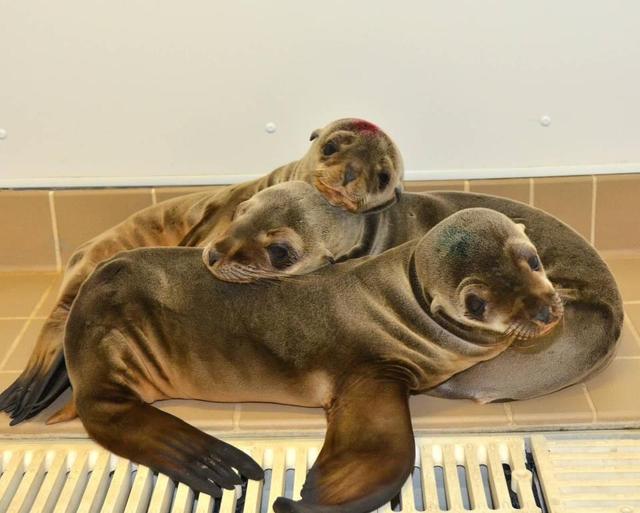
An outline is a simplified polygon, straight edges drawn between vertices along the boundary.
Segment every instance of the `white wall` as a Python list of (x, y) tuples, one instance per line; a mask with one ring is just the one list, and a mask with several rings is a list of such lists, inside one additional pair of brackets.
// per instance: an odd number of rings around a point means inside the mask
[[(410, 178), (470, 177), (640, 170), (640, 1), (531, 0), (459, 1), (322, 0), (220, 1), (209, 0), (0, 0), (0, 129), (7, 131), (0, 143), (0, 186), (201, 183), (235, 181), (265, 172), (304, 153), (310, 130), (337, 117), (360, 116), (382, 125), (401, 145)], [(264, 132), (267, 121), (278, 125), (275, 135)], [(551, 117), (550, 127), (539, 124), (543, 115)]]

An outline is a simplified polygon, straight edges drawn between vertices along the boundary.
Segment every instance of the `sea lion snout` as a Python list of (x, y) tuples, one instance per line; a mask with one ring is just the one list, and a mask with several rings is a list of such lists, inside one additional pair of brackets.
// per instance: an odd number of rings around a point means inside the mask
[(534, 336), (539, 336), (547, 333), (560, 321), (564, 313), (564, 307), (561, 299), (554, 289), (552, 291), (541, 296), (528, 296), (522, 302), (521, 314), (515, 317), (515, 322), (520, 325), (529, 325), (528, 331), (523, 331), (521, 338), (531, 338)]

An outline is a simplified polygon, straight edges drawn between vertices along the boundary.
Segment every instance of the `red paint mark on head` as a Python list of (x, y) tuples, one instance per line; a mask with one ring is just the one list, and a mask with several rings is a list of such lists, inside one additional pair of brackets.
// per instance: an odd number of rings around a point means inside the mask
[(355, 120), (351, 126), (353, 130), (363, 132), (370, 132), (375, 133), (380, 132), (380, 128), (374, 124), (365, 120)]

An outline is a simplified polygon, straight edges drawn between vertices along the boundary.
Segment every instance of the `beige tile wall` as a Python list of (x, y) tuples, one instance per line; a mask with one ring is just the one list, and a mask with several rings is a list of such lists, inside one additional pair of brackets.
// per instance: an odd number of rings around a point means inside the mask
[[(60, 270), (78, 245), (123, 220), (134, 212), (158, 202), (183, 194), (207, 189), (215, 191), (216, 187), (171, 187), (165, 188), (61, 190), (51, 191), (0, 191), (0, 270)], [(640, 175), (604, 175), (600, 176), (497, 180), (417, 181), (406, 183), (406, 191), (454, 190), (479, 192), (507, 197), (539, 207), (559, 217), (604, 251), (640, 251)]]

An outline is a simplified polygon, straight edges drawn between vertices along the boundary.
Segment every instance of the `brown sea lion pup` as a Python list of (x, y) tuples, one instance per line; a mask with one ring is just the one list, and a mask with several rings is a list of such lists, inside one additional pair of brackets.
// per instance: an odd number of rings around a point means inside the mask
[[(305, 482), (300, 503), (279, 497), (274, 506), (276, 511), (323, 511), (368, 512), (389, 501), (398, 491), (414, 465), (414, 441), (408, 403), (409, 395), (424, 392), (470, 366), (499, 354), (520, 334), (511, 327), (525, 323), (547, 333), (562, 317), (562, 306), (543, 269), (533, 271), (526, 262), (535, 249), (520, 227), (495, 210), (472, 209), (452, 214), (423, 237), (377, 256), (351, 260), (292, 280), (245, 285), (219, 281), (203, 266), (199, 250), (186, 248), (140, 249), (120, 254), (100, 266), (84, 284), (71, 309), (65, 337), (65, 357), (77, 411), (89, 435), (112, 452), (165, 473), (199, 491), (219, 496), (220, 486), (229, 488), (241, 481), (232, 468), (251, 478), (261, 478), (260, 468), (245, 454), (148, 403), (167, 398), (191, 398), (212, 401), (264, 401), (326, 408), (328, 425), (325, 443)], [(442, 314), (470, 328), (465, 340), (442, 328), (432, 310), (433, 298), (438, 298)]]
[[(452, 398), (465, 398), (483, 402), (527, 399), (549, 393), (581, 381), (605, 365), (611, 358), (620, 336), (623, 318), (622, 302), (614, 278), (594, 248), (577, 233), (554, 217), (538, 209), (507, 199), (473, 193), (441, 192), (421, 194), (403, 193), (397, 204), (382, 212), (369, 215), (353, 215), (333, 208), (306, 183), (289, 182), (260, 192), (250, 200), (239, 205), (236, 216), (223, 235), (204, 249), (203, 258), (215, 276), (226, 281), (249, 282), (264, 278), (288, 277), (312, 271), (323, 265), (365, 254), (374, 255), (422, 235), (443, 219), (462, 208), (483, 207), (499, 211), (526, 225), (526, 232), (537, 248), (550, 280), (565, 293), (566, 311), (562, 326), (533, 344), (517, 343), (497, 357), (458, 374), (429, 394)], [(541, 262), (531, 253), (529, 267), (536, 268)], [(449, 328), (465, 336), (453, 323)]]
[[(374, 257), (352, 260), (290, 280), (244, 285), (216, 280), (202, 263), (200, 250), (186, 248), (138, 249), (120, 254), (101, 265), (83, 285), (71, 309), (65, 336), (65, 358), (77, 411), (88, 433), (108, 450), (181, 480), (196, 490), (215, 495), (241, 481), (233, 469), (253, 479), (261, 478), (261, 469), (243, 453), (148, 403), (167, 398), (192, 398), (213, 401), (265, 401), (326, 408), (328, 427), (325, 445), (307, 477), (300, 503), (279, 497), (275, 510), (370, 512), (395, 495), (413, 467), (414, 445), (408, 402), (409, 395), (424, 392), (466, 368), (503, 352), (520, 333), (511, 327), (525, 323), (546, 333), (559, 323), (563, 308), (543, 269), (532, 271), (526, 260), (535, 249), (520, 226), (495, 211), (471, 208), (448, 217), (421, 238)], [(468, 338), (460, 338), (438, 324), (442, 316), (469, 328)], [(433, 298), (439, 298), (439, 315), (433, 315)]]
[[(277, 183), (293, 180), (303, 180), (316, 186), (332, 205), (351, 211), (360, 212), (381, 209), (396, 201), (404, 170), (401, 155), (390, 137), (372, 123), (363, 120), (348, 118), (338, 120), (312, 133), (310, 148), (302, 158), (279, 168), (262, 178), (216, 191), (196, 193), (169, 200), (143, 210), (81, 246), (69, 260), (56, 304), (43, 327), (36, 344), (36, 349), (22, 374), (0, 397), (0, 411), (9, 412), (14, 424), (31, 417), (51, 402), (57, 391), (67, 387), (66, 374), (59, 372), (62, 361), (62, 337), (69, 309), (81, 285), (98, 264), (121, 251), (140, 247), (163, 246), (203, 246), (207, 240), (226, 228), (238, 204), (248, 199), (257, 192)], [(45, 389), (51, 392), (43, 395)], [(34, 397), (41, 397), (36, 403)]]

